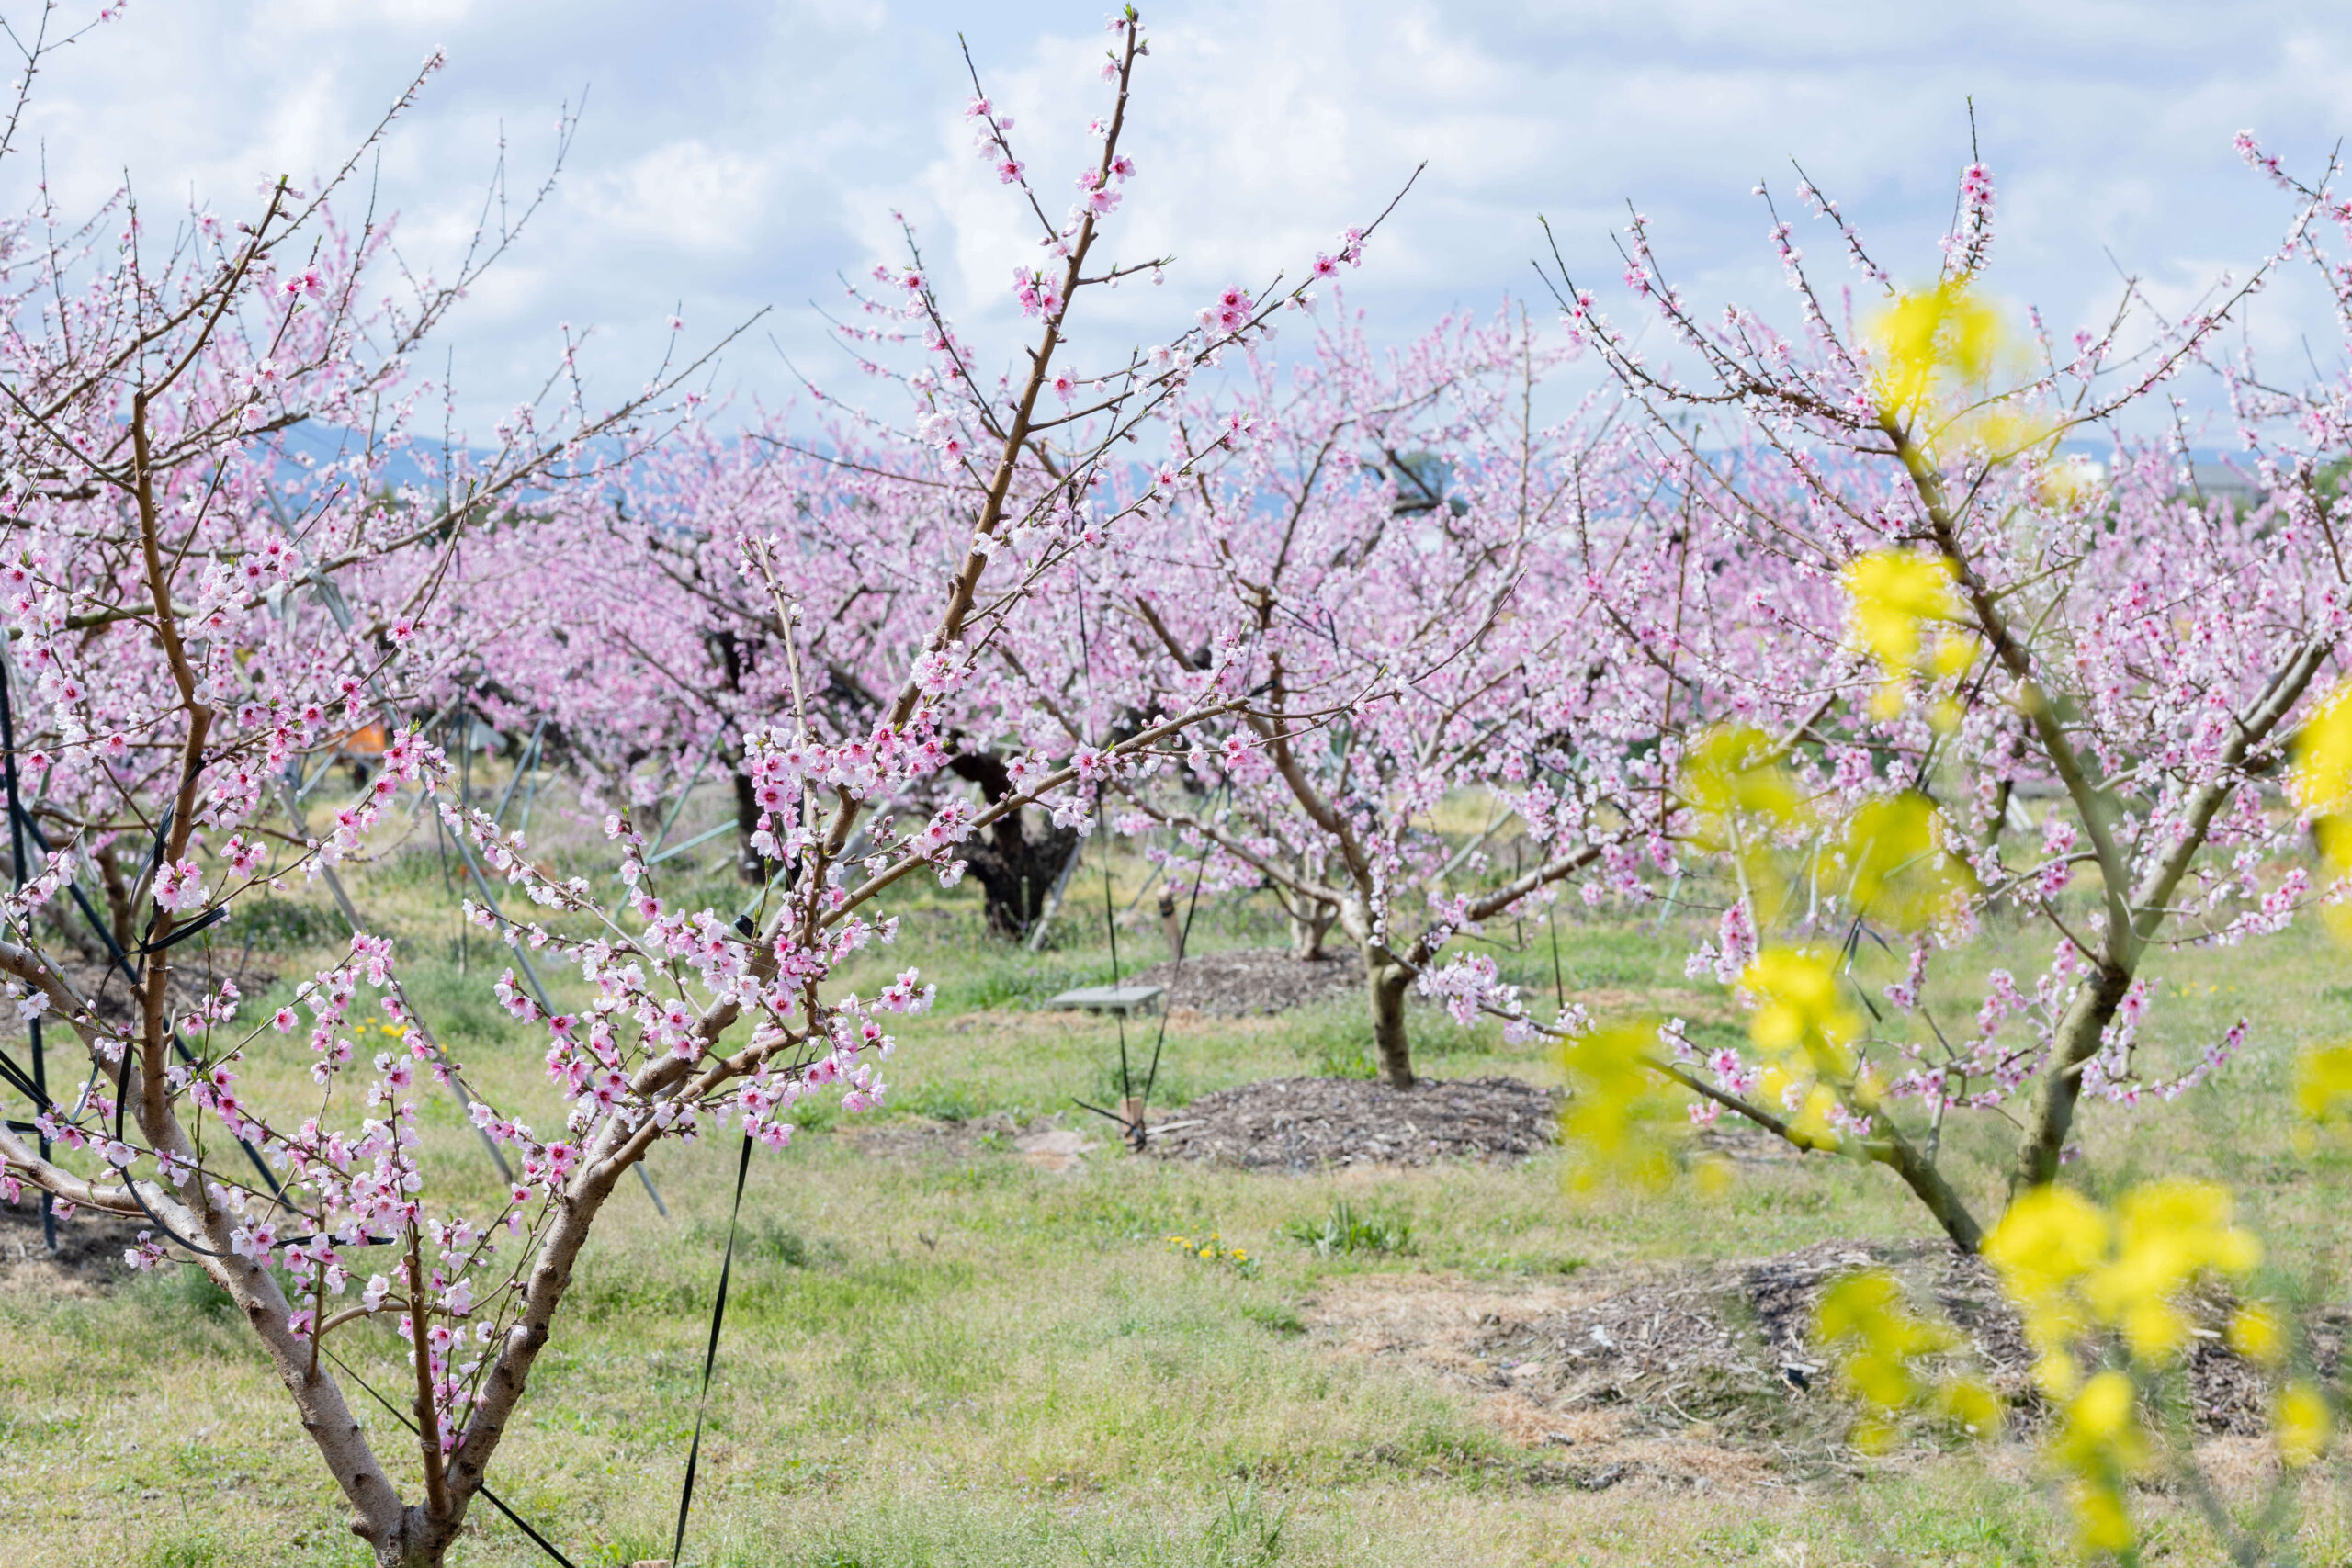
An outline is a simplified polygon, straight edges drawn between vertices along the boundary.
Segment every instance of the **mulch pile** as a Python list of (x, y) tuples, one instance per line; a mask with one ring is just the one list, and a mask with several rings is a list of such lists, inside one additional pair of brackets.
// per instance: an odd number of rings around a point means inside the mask
[(1759, 1433), (1784, 1433), (1790, 1420), (1776, 1406), (1814, 1403), (1834, 1382), (1826, 1356), (1811, 1340), (1815, 1312), (1829, 1285), (1860, 1269), (1888, 1268), (1902, 1280), (1916, 1310), (1931, 1310), (1962, 1331), (1996, 1391), (2020, 1404), (2030, 1399), (2030, 1353), (1985, 1264), (1939, 1241), (1896, 1244), (1828, 1242), (1758, 1261), (1659, 1267), (1575, 1293), (1577, 1297), (1520, 1322), (1494, 1316), (1469, 1338), (1470, 1353), (1509, 1368), (1510, 1385), (1546, 1408), (1566, 1412), (1604, 1405), (1623, 1410), (1644, 1427), (1663, 1431), (1706, 1420)]
[(1285, 949), (1238, 949), (1186, 955), (1181, 965), (1164, 961), (1125, 978), (1124, 984), (1168, 987), (1161, 1001), (1166, 1008), (1190, 1008), (1208, 1016), (1229, 1017), (1279, 1013), (1302, 1005), (1340, 998), (1358, 998), (1363, 995), (1364, 971), (1361, 955), (1351, 950), (1333, 950), (1317, 961), (1301, 961)]
[[(2009, 1406), (2013, 1427), (2031, 1431), (2049, 1418), (2030, 1380), (2031, 1353), (1987, 1266), (1939, 1240), (1901, 1243), (1827, 1242), (1763, 1260), (1642, 1266), (1511, 1293), (1446, 1279), (1342, 1281), (1306, 1309), (1317, 1331), (1362, 1354), (1404, 1357), (1478, 1394), (1497, 1422), (1529, 1445), (1561, 1448), (1594, 1473), (1686, 1481), (1743, 1455), (1779, 1475), (1836, 1467), (1856, 1408), (1838, 1392), (1828, 1357), (1812, 1342), (1811, 1325), (1824, 1292), (1857, 1269), (1884, 1268), (1898, 1277), (1915, 1311), (1951, 1324), (1964, 1338), (1948, 1366), (1983, 1377)], [(2268, 1379), (2222, 1344), (2224, 1303), (2196, 1303), (2199, 1336), (2187, 1359), (2188, 1388), (2200, 1436), (2258, 1438), (2267, 1431)], [(2343, 1359), (2352, 1313), (2330, 1307), (2303, 1324), (2321, 1375), (2332, 1377)]]
[(1398, 1090), (1373, 1079), (1304, 1077), (1264, 1081), (1204, 1095), (1182, 1108), (1150, 1143), (1150, 1151), (1164, 1157), (1211, 1161), (1253, 1169), (1306, 1172), (1326, 1168), (1369, 1164), (1419, 1166), (1452, 1158), (1513, 1159), (1530, 1155), (1552, 1143), (1557, 1120), (1555, 1091), (1508, 1077), (1421, 1081), (1410, 1089)]

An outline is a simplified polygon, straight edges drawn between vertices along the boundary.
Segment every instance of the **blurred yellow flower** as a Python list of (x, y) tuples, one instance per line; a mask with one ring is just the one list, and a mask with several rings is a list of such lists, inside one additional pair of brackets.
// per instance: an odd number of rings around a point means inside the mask
[(1861, 649), (1889, 669), (1910, 669), (1917, 663), (1921, 651), (1923, 622), (1951, 620), (1960, 611), (1952, 568), (1944, 558), (1898, 548), (1865, 554), (1848, 563), (1839, 575), (1852, 604), (1855, 628)]
[(1856, 908), (1873, 919), (1912, 931), (1933, 925), (1950, 912), (1956, 901), (1975, 887), (1974, 875), (1966, 863), (1943, 849), (1936, 806), (1923, 793), (1907, 791), (1900, 795), (1868, 800), (1848, 821), (1840, 853), (1849, 870), (1849, 896)]
[(1559, 1055), (1571, 1086), (1561, 1118), (1562, 1139), (1572, 1156), (1566, 1179), (1577, 1190), (1590, 1190), (1605, 1176), (1653, 1188), (1664, 1185), (1674, 1173), (1676, 1146), (1687, 1134), (1688, 1119), (1681, 1113), (1682, 1093), (1651, 1069), (1645, 1059), (1657, 1039), (1655, 1020), (1619, 1023), (1565, 1042)]
[(1903, 295), (1866, 324), (1864, 341), (1873, 365), (1871, 392), (1883, 418), (1901, 427), (1928, 422), (1923, 439), (1930, 445), (1943, 434), (1975, 443), (2003, 454), (2034, 443), (2048, 434), (2048, 423), (1992, 389), (1992, 379), (2006, 359), (2023, 371), (2022, 355), (2012, 352), (2013, 338), (1995, 309), (1973, 292), (1968, 278), (1953, 278), (1924, 291)]
[(1743, 973), (1738, 984), (1757, 999), (1757, 1008), (1749, 1022), (1750, 1040), (1768, 1056), (1778, 1058), (1801, 1051), (1817, 1071), (1844, 1074), (1850, 1060), (1846, 1048), (1862, 1028), (1862, 1016), (1845, 1002), (1839, 988), (1833, 954), (1816, 948), (1779, 945), (1763, 949)]
[(2309, 1380), (2297, 1380), (2279, 1391), (2273, 1404), (2272, 1423), (2283, 1463), (2300, 1469), (2316, 1461), (2324, 1451), (2333, 1428), (2333, 1414), (2325, 1391)]
[[(1844, 566), (1839, 578), (1850, 602), (1854, 642), (1878, 664), (1883, 679), (1872, 700), (1873, 714), (1889, 718), (1903, 711), (1913, 678), (1951, 679), (1964, 673), (1973, 662), (1977, 645), (1965, 627), (1953, 568), (1943, 557), (1892, 548), (1860, 556)], [(1958, 726), (1962, 714), (1958, 703), (1948, 695), (1929, 714), (1937, 728), (1948, 732)], [(1926, 636), (1930, 626), (1938, 629), (1932, 646)]]
[(2305, 1048), (2297, 1063), (2294, 1093), (2298, 1113), (2308, 1122), (2322, 1123), (2352, 1121), (2352, 1042)]
[(2275, 1367), (2284, 1363), (2289, 1347), (2284, 1327), (2276, 1310), (2266, 1303), (2253, 1302), (2243, 1304), (2233, 1315), (2228, 1330), (2228, 1342), (2239, 1354), (2265, 1365)]

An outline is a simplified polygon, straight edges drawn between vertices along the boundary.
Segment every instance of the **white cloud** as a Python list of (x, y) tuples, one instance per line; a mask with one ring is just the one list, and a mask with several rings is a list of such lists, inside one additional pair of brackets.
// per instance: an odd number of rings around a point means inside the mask
[(713, 149), (695, 138), (686, 138), (632, 159), (617, 170), (587, 175), (575, 183), (575, 206), (589, 219), (619, 233), (672, 242), (689, 252), (707, 253), (744, 248), (759, 227), (769, 173), (764, 161), (732, 150)]
[[(2227, 266), (2245, 271), (2275, 243), (2287, 207), (2231, 155), (2230, 135), (2250, 124), (2299, 166), (2315, 169), (2352, 116), (2352, 16), (2276, 0), (2236, 5), (2009, 0), (1963, 9), (1828, 0), (1582, 0), (1575, 5), (1502, 0), (1192, 0), (1146, 16), (1155, 41), (1132, 114), (1140, 175), (1112, 237), (1117, 254), (1177, 254), (1167, 288), (1132, 287), (1105, 300), (1105, 328), (1148, 340), (1174, 331), (1215, 288), (1294, 267), (1381, 207), (1417, 162), (1430, 168), (1349, 288), (1382, 332), (1399, 336), (1444, 310), (1529, 291), (1544, 213), (1579, 277), (1615, 285), (1611, 231), (1630, 197), (1650, 217), (1665, 262), (1694, 302), (1775, 299), (1781, 287), (1748, 188), (1760, 175), (1789, 193), (1792, 155), (1837, 196), (1900, 276), (1927, 272), (1969, 141), (1969, 106), (2003, 196), (1995, 285), (2064, 326), (2099, 316), (2115, 294), (2114, 260), (2183, 301)], [(1035, 259), (1034, 222), (968, 152), (959, 26), (1015, 130), (1050, 211), (1066, 202), (1102, 100), (1100, 6), (970, 8), (928, 0), (705, 0), (656, 12), (618, 0), (379, 0), (371, 6), (183, 0), (135, 6), (45, 73), (34, 127), (67, 203), (96, 202), (127, 168), (149, 198), (191, 191), (233, 212), (266, 173), (331, 166), (435, 46), (451, 62), (385, 148), (380, 182), (416, 259), (447, 266), (470, 229), (503, 130), (516, 185), (544, 166), (560, 106), (592, 92), (561, 192), (500, 276), (471, 299), (452, 339), (467, 407), (499, 411), (538, 378), (558, 320), (600, 327), (589, 364), (607, 392), (625, 396), (661, 353), (662, 321), (681, 300), (693, 330), (715, 332), (771, 303), (775, 339), (820, 381), (841, 367), (808, 302), (837, 299), (836, 276), (897, 254), (894, 208), (909, 214), (980, 344), (1012, 354), (1011, 268)], [(2341, 340), (2311, 288), (2290, 287), (2264, 299), (2256, 345), (2335, 358)], [(790, 377), (763, 345), (731, 357), (731, 384), (770, 398), (789, 393)], [(1813, 229), (1800, 242), (1834, 274), (1835, 238)]]

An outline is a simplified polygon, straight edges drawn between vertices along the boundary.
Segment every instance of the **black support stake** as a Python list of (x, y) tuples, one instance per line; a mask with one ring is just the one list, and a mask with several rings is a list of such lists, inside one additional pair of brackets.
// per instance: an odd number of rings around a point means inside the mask
[[(26, 848), (14, 729), (9, 660), (0, 655), (0, 770), (4, 770), (12, 856), (12, 886), (20, 891), (26, 881)], [(47, 1107), (44, 1043), (40, 1021), (37, 1015), (28, 1019), (30, 1048), (32, 1089), (38, 1106)], [(56, 1223), (51, 1195), (44, 1190), (40, 1195), (44, 1244), (51, 1252), (56, 1251)], [(51, 1154), (51, 1143), (45, 1134), (39, 1137), (39, 1153), (45, 1161)]]

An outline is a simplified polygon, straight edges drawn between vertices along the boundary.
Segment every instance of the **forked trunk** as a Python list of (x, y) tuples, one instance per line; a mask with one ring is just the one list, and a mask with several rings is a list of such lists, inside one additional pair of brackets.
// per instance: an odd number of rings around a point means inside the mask
[(1379, 957), (1368, 947), (1365, 956), (1376, 1050), (1382, 1079), (1393, 1088), (1409, 1089), (1415, 1081), (1406, 1025), (1405, 997), (1411, 973), (1405, 965)]
[(457, 1521), (435, 1522), (422, 1505), (412, 1505), (404, 1509), (401, 1520), (395, 1533), (372, 1544), (378, 1568), (445, 1568), (448, 1550), (459, 1531)]
[(1319, 961), (1325, 957), (1324, 941), (1338, 915), (1336, 906), (1316, 904), (1306, 917), (1295, 912), (1288, 917), (1291, 951), (1294, 956), (1302, 961)]

